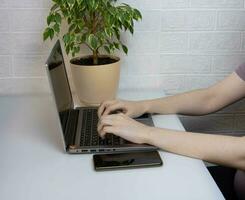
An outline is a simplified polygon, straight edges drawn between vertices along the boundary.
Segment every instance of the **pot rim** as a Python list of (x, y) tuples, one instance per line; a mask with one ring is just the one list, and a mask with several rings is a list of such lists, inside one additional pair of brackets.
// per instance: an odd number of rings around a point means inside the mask
[(120, 62), (120, 58), (116, 56), (111, 55), (107, 55), (101, 54), (103, 55), (98, 55), (99, 58), (103, 58), (108, 57), (116, 61), (112, 63), (103, 64), (91, 65), (75, 64), (71, 62), (74, 61), (74, 60), (83, 58), (84, 59), (93, 57), (93, 55), (87, 55), (75, 57), (71, 59), (70, 60), (70, 64), (72, 64), (78, 66), (88, 66), (93, 67), (107, 65), (116, 64), (114, 63)]

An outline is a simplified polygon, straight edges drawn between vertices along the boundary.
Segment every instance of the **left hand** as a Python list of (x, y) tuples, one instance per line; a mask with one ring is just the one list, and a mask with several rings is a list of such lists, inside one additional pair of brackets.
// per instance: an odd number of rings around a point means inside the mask
[(122, 113), (118, 113), (120, 114), (114, 114), (103, 116), (101, 117), (97, 128), (99, 135), (103, 138), (104, 138), (106, 133), (111, 133), (134, 143), (143, 144), (143, 143), (147, 143), (150, 131), (151, 131), (152, 127), (148, 126), (136, 121), (133, 119)]

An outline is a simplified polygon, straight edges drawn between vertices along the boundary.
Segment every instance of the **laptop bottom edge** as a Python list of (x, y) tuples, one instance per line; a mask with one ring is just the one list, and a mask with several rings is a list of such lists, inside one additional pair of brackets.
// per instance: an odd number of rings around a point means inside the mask
[(94, 153), (92, 154), (107, 153), (117, 153), (122, 152), (120, 153), (133, 152), (146, 151), (150, 151), (157, 150), (158, 148), (153, 146), (147, 145), (140, 145), (138, 146), (128, 146), (122, 147), (124, 146), (117, 147), (119, 146), (112, 147), (104, 147), (100, 146), (92, 147), (93, 146), (88, 147), (84, 147), (74, 148), (76, 149), (69, 148), (67, 149), (67, 153), (74, 154), (89, 154)]

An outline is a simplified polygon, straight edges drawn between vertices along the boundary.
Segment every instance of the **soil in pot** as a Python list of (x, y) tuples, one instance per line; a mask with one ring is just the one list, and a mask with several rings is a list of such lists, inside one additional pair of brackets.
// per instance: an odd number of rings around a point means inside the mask
[[(77, 65), (82, 65), (91, 66), (95, 65), (93, 63), (93, 59), (92, 57), (88, 57), (86, 58), (76, 58), (71, 60), (71, 63)], [(100, 65), (111, 64), (117, 62), (118, 60), (108, 57), (99, 57), (98, 60), (98, 64), (96, 65)]]

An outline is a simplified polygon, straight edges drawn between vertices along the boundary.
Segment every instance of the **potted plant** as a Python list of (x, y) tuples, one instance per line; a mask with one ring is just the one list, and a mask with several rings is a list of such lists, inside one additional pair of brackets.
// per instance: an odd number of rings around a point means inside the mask
[[(128, 49), (119, 38), (122, 31), (129, 31), (132, 35), (134, 31), (134, 22), (142, 19), (141, 13), (136, 9), (127, 4), (121, 3), (122, 4), (117, 3), (117, 0), (53, 0), (53, 5), (47, 18), (47, 23), (48, 27), (43, 31), (43, 39), (45, 40), (49, 38), (52, 40), (55, 34), (58, 36), (61, 32), (61, 23), (64, 19), (68, 26), (67, 32), (63, 34), (63, 40), (65, 45), (65, 49), (67, 54), (71, 53), (73, 58), (70, 60), (72, 76), (80, 102), (91, 105), (96, 105), (100, 103), (104, 100), (115, 98), (118, 87), (120, 71), (119, 58), (111, 55), (116, 49), (120, 50), (121, 48), (127, 55)], [(82, 44), (86, 45), (91, 51), (91, 55), (81, 57), (74, 57), (80, 52), (80, 48)], [(107, 53), (107, 55), (101, 55), (102, 51)]]

